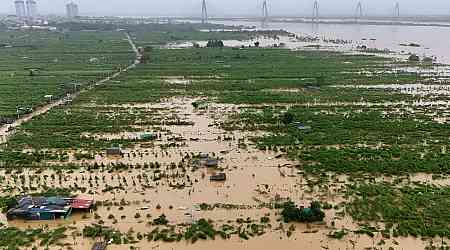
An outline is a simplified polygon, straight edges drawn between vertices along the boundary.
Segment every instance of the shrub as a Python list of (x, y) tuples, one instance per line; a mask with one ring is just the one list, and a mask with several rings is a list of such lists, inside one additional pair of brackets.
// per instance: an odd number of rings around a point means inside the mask
[(153, 225), (167, 225), (169, 222), (164, 214), (163, 214), (157, 218), (153, 220)]
[(299, 208), (292, 202), (290, 201), (283, 204), (282, 207), (283, 209), (281, 213), (283, 219), (286, 223), (293, 222), (312, 222), (323, 221), (325, 215), (323, 211), (321, 210), (321, 206), (319, 202), (312, 202), (309, 208)]

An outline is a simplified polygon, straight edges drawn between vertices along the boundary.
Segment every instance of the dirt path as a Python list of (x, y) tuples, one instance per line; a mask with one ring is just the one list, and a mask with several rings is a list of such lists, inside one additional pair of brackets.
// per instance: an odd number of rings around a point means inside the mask
[(138, 58), (140, 54), (137, 48), (129, 34), (127, 32), (126, 36), (129, 43), (133, 51), (136, 55), (136, 60), (131, 64), (127, 67), (95, 83), (92, 87), (86, 88), (74, 93), (66, 95), (67, 96), (40, 107), (36, 108), (32, 113), (25, 115), (16, 120), (11, 124), (7, 124), (0, 126), (0, 144), (5, 144), (12, 135), (16, 133), (16, 128), (25, 123), (38, 116), (46, 113), (52, 109), (58, 106), (63, 105), (69, 102), (77, 97), (81, 94), (92, 89), (96, 86), (102, 85), (113, 79), (117, 78), (119, 76), (123, 73), (135, 67), (139, 62)]
[(127, 39), (136, 55), (137, 58), (139, 56), (139, 52), (130, 35), (128, 34), (130, 33), (126, 33)]

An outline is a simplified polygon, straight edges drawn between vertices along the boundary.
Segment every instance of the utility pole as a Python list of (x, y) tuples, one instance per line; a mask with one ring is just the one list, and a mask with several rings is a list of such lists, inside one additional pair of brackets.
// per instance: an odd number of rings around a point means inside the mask
[(395, 18), (399, 18), (400, 16), (400, 6), (399, 2), (396, 2), (394, 9), (394, 16)]
[(361, 1), (359, 1), (356, 8), (356, 13), (355, 17), (356, 21), (357, 21), (363, 17), (363, 10)]
[(208, 23), (208, 16), (207, 9), (206, 0), (202, 0), (202, 24), (204, 24)]
[(312, 22), (318, 22), (319, 20), (319, 4), (317, 0), (315, 0), (313, 5), (313, 9)]
[(267, 21), (268, 23), (269, 16), (268, 7), (267, 0), (264, 0), (263, 3), (262, 8), (262, 12), (263, 19), (262, 21), (264, 25)]

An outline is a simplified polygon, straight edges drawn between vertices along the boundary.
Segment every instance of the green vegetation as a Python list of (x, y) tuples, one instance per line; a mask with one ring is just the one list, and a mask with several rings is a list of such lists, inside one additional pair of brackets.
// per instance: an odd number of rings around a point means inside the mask
[[(24, 124), (0, 151), (0, 166), (9, 168), (8, 181), (0, 175), (0, 183), (4, 184), (4, 192), (20, 193), (29, 192), (47, 196), (60, 195), (67, 196), (78, 191), (121, 193), (139, 192), (144, 195), (148, 189), (193, 187), (200, 179), (195, 173), (201, 155), (179, 151), (181, 162), (147, 162), (140, 160), (133, 164), (121, 162), (89, 164), (97, 156), (105, 157), (105, 150), (114, 144), (133, 151), (126, 156), (128, 163), (147, 156), (161, 157), (154, 147), (166, 150), (160, 153), (172, 161), (167, 148), (181, 146), (186, 140), (200, 142), (200, 138), (179, 138), (163, 127), (172, 126), (194, 126), (188, 117), (164, 111), (175, 107), (153, 105), (173, 97), (192, 97), (188, 106), (204, 116), (214, 102), (237, 105), (226, 121), (216, 119), (207, 126), (227, 130), (224, 135), (241, 131), (256, 135), (251, 138), (238, 139), (218, 137), (232, 145), (236, 140), (241, 153), (255, 146), (261, 150), (276, 152), (276, 160), (286, 156), (297, 164), (287, 175), (279, 165), (282, 178), (303, 176), (306, 182), (301, 191), (322, 200), (325, 192), (334, 198), (347, 200), (339, 204), (313, 202), (309, 208), (298, 208), (293, 201), (276, 205), (262, 202), (258, 205), (200, 204), (199, 209), (209, 212), (221, 209), (281, 209), (280, 227), (272, 229), (270, 213), (256, 219), (237, 218), (222, 225), (207, 219), (201, 219), (191, 224), (172, 225), (164, 214), (156, 218), (133, 211), (133, 216), (108, 212), (107, 218), (115, 225), (121, 219), (145, 221), (152, 231), (147, 233), (122, 232), (112, 227), (104, 227), (99, 213), (94, 216), (98, 224), (83, 227), (82, 235), (87, 238), (113, 239), (113, 244), (132, 244), (141, 240), (170, 242), (208, 240), (219, 236), (224, 239), (235, 236), (245, 240), (262, 235), (269, 229), (281, 231), (291, 238), (296, 230), (294, 222), (321, 222), (326, 217), (322, 209), (327, 209), (338, 218), (347, 214), (360, 223), (358, 230), (338, 229), (332, 221), (333, 232), (328, 233), (329, 238), (342, 239), (350, 233), (373, 237), (380, 232), (384, 238), (401, 236), (430, 237), (450, 237), (449, 200), (449, 187), (404, 183), (396, 178), (414, 173), (450, 174), (450, 133), (448, 122), (437, 122), (436, 117), (449, 117), (445, 106), (421, 102), (449, 101), (446, 95), (410, 95), (396, 91), (342, 87), (348, 85), (406, 84), (435, 81), (419, 74), (392, 70), (407, 64), (386, 58), (316, 50), (294, 51), (278, 48), (241, 47), (229, 48), (223, 46), (223, 41), (229, 39), (246, 40), (261, 36), (276, 37), (287, 33), (280, 31), (254, 32), (200, 32), (201, 25), (125, 25), (65, 23), (59, 26), (69, 28), (67, 32), (1, 33), (0, 42), (13, 45), (8, 48), (0, 48), (6, 55), (0, 59), (0, 117), (15, 118), (16, 106), (36, 107), (46, 102), (44, 95), (51, 94), (58, 98), (79, 88), (87, 88), (76, 99)], [(12, 249), (39, 244), (54, 244), (64, 235), (64, 231), (45, 231), (27, 231), (27, 237), (16, 242), (5, 240), (0, 245)], [(135, 58), (123, 32), (128, 32), (145, 51), (145, 62), (103, 85), (86, 90), (95, 82), (129, 64)], [(65, 181), (61, 174), (53, 175), (51, 184), (47, 188), (47, 175), (41, 178), (39, 171), (49, 164), (59, 171), (78, 168), (89, 173), (75, 176), (72, 186), (66, 189), (52, 188)], [(201, 41), (208, 42), (206, 48), (167, 49), (163, 46), (170, 42)], [(132, 201), (115, 199), (102, 204), (109, 210), (114, 205), (123, 212)], [(19, 167), (38, 167), (36, 177), (26, 183)], [(0, 208), (4, 211), (15, 204), (15, 199), (10, 196), (0, 197)], [(14, 235), (24, 233), (17, 229), (9, 228), (1, 233)], [(378, 180), (389, 176), (395, 181), (385, 183)], [(272, 186), (267, 185), (264, 191), (271, 195)], [(114, 173), (107, 182), (105, 172)], [(99, 32), (80, 31), (87, 29), (103, 30)], [(69, 162), (69, 155), (79, 162)], [(68, 83), (82, 83), (77, 87)], [(285, 230), (283, 223), (291, 223)], [(239, 171), (237, 167), (226, 171)], [(140, 175), (132, 176), (136, 169)], [(141, 136), (145, 132), (153, 136)]]
[(285, 223), (294, 222), (314, 222), (323, 221), (325, 215), (323, 211), (321, 211), (321, 204), (318, 202), (312, 202), (309, 208), (299, 208), (292, 202), (287, 202), (281, 205), (282, 209), (281, 214), (283, 219)]
[[(323, 149), (318, 149), (302, 150), (298, 152), (301, 160), (308, 163), (305, 168), (308, 172), (325, 171), (332, 171), (340, 173), (374, 173), (397, 174), (405, 174), (418, 172), (429, 173), (450, 173), (450, 165), (449, 167), (450, 158), (448, 154), (443, 154), (440, 147), (400, 147), (374, 149), (368, 148)], [(320, 165), (315, 164), (311, 162), (320, 162)]]
[(355, 220), (365, 222), (384, 222), (387, 232), (391, 232), (394, 237), (402, 236), (427, 237), (450, 237), (450, 222), (448, 214), (448, 209), (450, 205), (450, 189), (447, 187), (438, 187), (427, 185), (395, 187), (390, 183), (367, 184), (362, 183), (350, 186), (348, 192), (352, 199), (346, 206), (347, 213), (352, 216)]
[[(251, 131), (260, 130), (271, 132), (266, 136), (253, 139), (260, 149), (271, 149), (286, 152), (290, 158), (303, 162), (305, 171), (312, 172), (331, 171), (341, 173), (374, 173), (405, 174), (413, 172), (440, 173), (448, 173), (450, 169), (448, 164), (449, 156), (445, 150), (450, 144), (450, 132), (445, 124), (435, 123), (429, 113), (409, 112), (406, 107), (367, 107), (355, 105), (351, 105), (344, 107), (334, 107), (330, 104), (318, 107), (293, 106), (287, 110), (282, 107), (259, 109), (249, 108), (223, 126), (229, 130), (242, 129)], [(306, 127), (311, 129), (302, 129)]]
[[(186, 242), (194, 243), (200, 240), (215, 240), (217, 235), (224, 239), (229, 239), (232, 235), (236, 235), (243, 239), (249, 240), (247, 239), (265, 234), (265, 230), (271, 226), (266, 222), (259, 224), (255, 223), (249, 217), (247, 220), (239, 219), (237, 220), (238, 226), (226, 224), (216, 227), (213, 221), (202, 218), (195, 222), (187, 225), (183, 224), (174, 226), (167, 226), (154, 228), (151, 232), (144, 235), (148, 241), (178, 242), (184, 239)], [(157, 225), (154, 222), (153, 225)]]
[(157, 218), (155, 220), (154, 219), (152, 224), (155, 225), (167, 225), (169, 222), (164, 214), (161, 215)]
[(17, 204), (17, 199), (15, 197), (7, 196), (5, 197), (0, 197), (0, 211), (1, 213), (5, 213), (10, 209), (16, 206)]
[(68, 237), (65, 235), (66, 229), (65, 227), (58, 228), (53, 230), (45, 229), (31, 229), (21, 230), (12, 226), (7, 228), (0, 228), (0, 249), (11, 250), (21, 249), (25, 248), (30, 249), (34, 246), (39, 246), (43, 248), (54, 245), (59, 243), (60, 240)]
[[(123, 31), (132, 32), (138, 45), (144, 47), (176, 41), (219, 39), (248, 39), (261, 35), (278, 35), (287, 33), (281, 31), (271, 32), (200, 32), (200, 28), (220, 29), (225, 27), (218, 25), (213, 25), (204, 27), (197, 25), (162, 25), (164, 24), (126, 26), (121, 28), (114, 25), (66, 23), (56, 25), (65, 32), (58, 32), (36, 31), (30, 32), (10, 31), (0, 34), (0, 43), (8, 46), (1, 48), (0, 69), (0, 118), (14, 118), (16, 114), (16, 107), (27, 108), (34, 108), (52, 100), (44, 96), (51, 95), (53, 100), (60, 98), (72, 92), (88, 86), (97, 81), (130, 64), (134, 59), (134, 55)], [(152, 43), (140, 43), (141, 39)], [(93, 32), (89, 30), (103, 30), (100, 32)]]
[[(15, 150), (26, 148), (69, 149), (104, 149), (114, 143), (126, 146), (138, 141), (115, 139), (110, 140), (89, 138), (82, 133), (100, 134), (138, 131), (132, 126), (143, 126), (160, 125), (159, 118), (142, 107), (130, 108), (125, 105), (137, 103), (157, 102), (166, 97), (186, 95), (199, 96), (206, 96), (213, 100), (236, 103), (288, 103), (305, 104), (314, 102), (359, 101), (364, 96), (365, 101), (389, 101), (398, 100), (405, 95), (391, 93), (387, 94), (366, 90), (349, 91), (330, 87), (323, 87), (318, 90), (309, 90), (308, 86), (365, 82), (373, 84), (389, 79), (387, 75), (382, 74), (369, 77), (358, 73), (365, 68), (380, 70), (385, 68), (386, 59), (368, 56), (345, 55), (332, 52), (300, 51), (291, 51), (283, 49), (246, 49), (236, 50), (229, 48), (220, 49), (210, 48), (177, 50), (153, 49), (149, 61), (117, 79), (83, 94), (70, 106), (57, 108), (46, 114), (22, 126), (17, 135), (10, 140), (9, 148)], [(11, 156), (4, 159), (13, 164), (30, 163), (37, 160), (33, 155), (26, 156), (15, 153), (7, 153)], [(173, 84), (167, 79), (172, 77), (193, 81), (188, 85)], [(412, 74), (397, 75), (395, 81), (412, 79)], [(293, 88), (300, 92), (290, 92), (276, 91)], [(352, 62), (348, 64), (341, 64), (342, 60)], [(342, 118), (337, 114), (335, 120)], [(20, 160), (21, 155), (25, 160)], [(116, 106), (104, 106), (113, 104)]]
[(83, 237), (91, 238), (94, 239), (98, 238), (102, 238), (105, 240), (112, 240), (113, 245), (114, 244), (122, 244), (122, 239), (123, 235), (120, 231), (99, 225), (94, 224), (94, 225), (89, 226), (85, 226), (83, 229)]
[(205, 240), (209, 238), (214, 240), (217, 233), (214, 228), (210, 221), (208, 221), (204, 219), (200, 219), (199, 221), (193, 224), (188, 228), (184, 234), (184, 239), (189, 241), (189, 240), (193, 243), (195, 243), (198, 239), (202, 239)]
[(16, 114), (16, 106), (23, 108), (34, 108), (52, 100), (44, 96), (51, 95), (54, 100), (67, 94), (85, 87), (128, 64), (133, 60), (134, 55), (122, 32), (69, 32), (65, 33), (38, 31), (35, 32), (6, 32), (7, 36), (2, 36), (0, 42), (12, 46), (7, 48), (1, 48), (0, 69), (0, 117), (14, 118)]
[[(160, 45), (164, 45), (170, 42), (196, 41), (219, 40), (246, 40), (253, 39), (259, 36), (272, 37), (276, 37), (282, 35), (288, 35), (288, 33), (282, 30), (254, 31), (250, 31), (240, 30), (235, 27), (216, 24), (199, 24), (189, 23), (167, 24), (154, 23), (138, 24), (132, 24), (124, 22), (112, 24), (113, 23), (87, 23), (68, 22), (52, 24), (60, 29), (69, 30), (74, 32), (87, 31), (114, 32), (118, 30), (122, 30), (131, 33), (138, 45), (142, 47)], [(201, 30), (208, 30), (208, 32), (204, 32)]]

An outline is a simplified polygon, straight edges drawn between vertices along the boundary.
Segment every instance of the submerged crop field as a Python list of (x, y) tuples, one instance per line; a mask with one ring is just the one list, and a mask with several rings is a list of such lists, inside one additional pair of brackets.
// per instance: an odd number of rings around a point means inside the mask
[[(430, 70), (430, 65), (362, 53), (347, 53), (303, 47), (295, 50), (284, 48), (281, 43), (261, 47), (257, 42), (292, 35), (283, 31), (224, 31), (202, 32), (189, 25), (130, 26), (128, 31), (108, 31), (107, 26), (96, 32), (81, 31), (20, 33), (10, 32), (0, 33), (0, 39), (13, 46), (0, 49), (4, 54), (0, 76), (0, 115), (14, 118), (17, 105), (42, 106), (48, 93), (57, 96), (66, 94), (60, 83), (79, 82), (84, 89), (69, 102), (55, 106), (16, 127), (0, 148), (0, 208), (6, 214), (23, 195), (48, 196), (92, 197), (96, 204), (92, 210), (73, 214), (64, 220), (46, 221), (8, 220), (0, 215), (0, 248), (9, 249), (88, 249), (99, 240), (109, 242), (108, 249), (244, 249), (264, 249), (279, 247), (290, 249), (448, 249), (449, 237), (450, 143), (448, 78), (404, 70), (411, 67)], [(140, 63), (98, 86), (94, 83), (136, 61), (132, 43), (140, 47)], [(222, 46), (224, 40), (239, 40), (241, 45), (232, 47)], [(171, 47), (166, 44), (183, 44), (189, 42), (192, 46)]]

